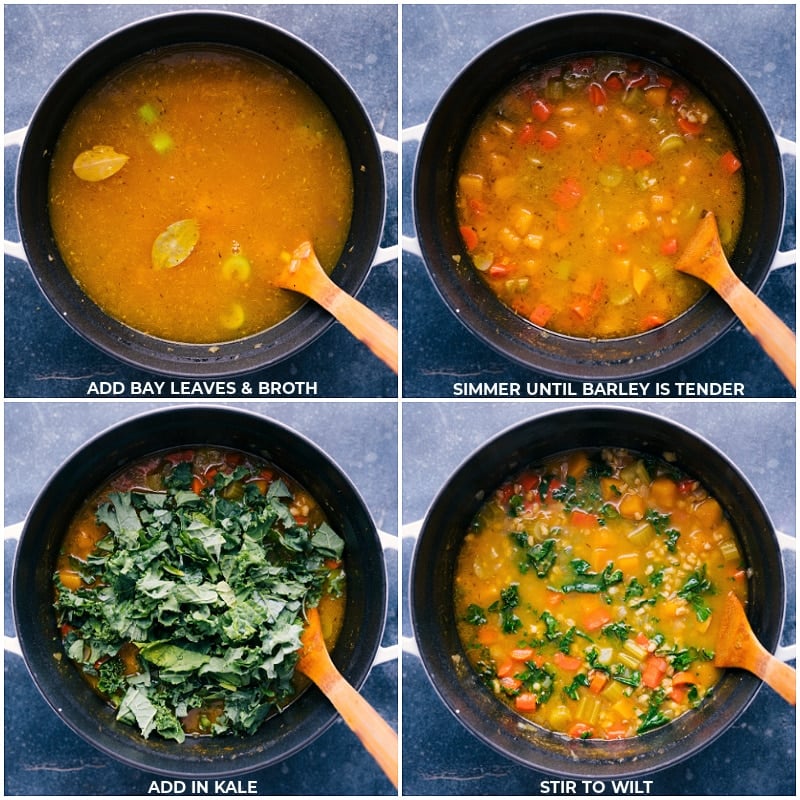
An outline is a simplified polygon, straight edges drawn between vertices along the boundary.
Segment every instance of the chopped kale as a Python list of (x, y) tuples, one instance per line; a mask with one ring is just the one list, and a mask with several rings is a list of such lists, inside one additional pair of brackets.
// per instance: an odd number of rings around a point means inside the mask
[[(343, 540), (326, 522), (315, 526), (291, 514), (292, 493), (280, 478), (273, 479), (266, 492), (248, 479), (257, 477), (250, 467), (238, 466), (226, 473), (219, 469), (212, 481), (196, 492), (191, 461), (184, 460), (169, 468), (163, 477), (164, 491), (112, 491), (97, 510), (96, 519), (109, 531), (81, 566), (83, 586), (69, 590), (56, 577), (57, 595), (55, 606), (59, 623), (67, 632), (63, 641), (67, 654), (88, 674), (97, 676), (99, 691), (117, 706), (117, 718), (137, 726), (145, 738), (154, 732), (179, 741), (185, 736), (180, 720), (193, 708), (204, 708), (224, 697), (224, 708), (208, 725), (212, 733), (252, 734), (270, 711), (294, 693), (293, 677), (303, 625), (303, 608), (316, 605), (325, 592), (338, 594), (344, 589)], [(127, 676), (118, 653), (131, 644), (137, 648), (140, 670)]]

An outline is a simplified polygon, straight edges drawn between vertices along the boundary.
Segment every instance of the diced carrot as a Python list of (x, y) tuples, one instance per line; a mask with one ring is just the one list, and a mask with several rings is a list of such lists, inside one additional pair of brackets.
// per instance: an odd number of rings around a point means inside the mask
[(551, 591), (547, 591), (545, 603), (550, 608), (554, 608), (560, 605), (563, 601), (564, 598), (562, 593)]
[(641, 169), (649, 165), (654, 162), (655, 158), (648, 150), (639, 148), (641, 149), (634, 149), (628, 156), (626, 160), (626, 165), (634, 169)]
[(550, 129), (544, 129), (538, 134), (537, 141), (541, 147), (546, 150), (553, 150), (559, 145), (560, 139), (557, 133)]
[(669, 237), (662, 240), (660, 247), (660, 252), (664, 255), (673, 255), (677, 253), (679, 248), (678, 238), (674, 237)]
[(590, 298), (583, 296), (579, 296), (574, 298), (570, 306), (571, 311), (582, 320), (586, 320), (592, 313), (593, 305)]
[(688, 695), (688, 686), (684, 685), (679, 686), (673, 686), (668, 696), (670, 700), (679, 704), (683, 704), (685, 702)]
[(499, 631), (496, 627), (487, 625), (478, 625), (477, 638), (480, 643), (485, 645), (494, 643), (497, 639), (499, 635)]
[(486, 203), (482, 200), (478, 198), (473, 197), (468, 200), (468, 205), (472, 213), (476, 215), (480, 215), (486, 212)]
[(668, 663), (663, 657), (650, 654), (646, 659), (644, 665), (641, 675), (641, 681), (646, 687), (654, 689), (659, 687), (666, 673)]
[(554, 655), (552, 660), (555, 665), (560, 668), (569, 671), (575, 671), (579, 669), (583, 662), (579, 658), (567, 655), (558, 650)]
[(720, 157), (720, 162), (725, 170), (731, 174), (732, 174), (741, 169), (742, 163), (735, 155), (732, 151), (728, 151)]
[(471, 226), (460, 226), (460, 232), (468, 251), (472, 251), (478, 244), (479, 239), (476, 231)]
[(553, 200), (561, 209), (568, 210), (573, 209), (580, 203), (584, 193), (582, 188), (575, 178), (569, 177), (564, 180), (555, 190), (553, 194)]
[(512, 270), (508, 265), (502, 264), (492, 264), (489, 268), (488, 273), (491, 277), (498, 278), (502, 278), (508, 276)]
[(535, 99), (531, 105), (531, 111), (533, 115), (538, 121), (543, 122), (548, 120), (552, 113), (552, 109), (546, 101), (539, 99)]
[(599, 671), (595, 671), (590, 680), (589, 691), (594, 694), (599, 694), (607, 684), (609, 679), (605, 673)]
[(594, 528), (598, 526), (599, 522), (599, 518), (597, 514), (584, 511), (575, 507), (570, 514), (570, 524), (582, 528)]
[(531, 712), (536, 710), (538, 703), (538, 699), (535, 694), (527, 692), (523, 692), (515, 697), (515, 707), (518, 711)]
[(628, 737), (628, 726), (623, 724), (617, 724), (609, 727), (605, 729), (604, 734), (606, 739), (610, 740), (623, 739)]
[(677, 124), (682, 133), (689, 135), (698, 135), (703, 131), (704, 127), (703, 123), (692, 121), (680, 115), (677, 120)]
[(590, 103), (594, 106), (597, 107), (605, 106), (607, 99), (606, 92), (602, 85), (596, 82), (592, 82), (589, 86), (588, 90)]
[(536, 134), (536, 129), (531, 123), (527, 123), (522, 126), (518, 135), (518, 141), (523, 145), (529, 145), (535, 140)]
[(517, 667), (511, 659), (508, 659), (501, 664), (497, 669), (497, 676), (500, 678), (508, 677)]
[(192, 490), (195, 494), (199, 495), (205, 487), (205, 484), (201, 477), (197, 476), (192, 477)]
[(545, 326), (552, 316), (553, 314), (553, 309), (549, 306), (545, 304), (538, 304), (528, 317), (531, 322), (537, 325)]
[(572, 725), (568, 731), (568, 735), (573, 738), (589, 738), (594, 735), (592, 726), (582, 722), (577, 722)]
[(632, 76), (627, 82), (627, 89), (641, 88), (645, 86), (649, 83), (650, 78), (645, 74), (638, 74)]
[(696, 678), (690, 671), (681, 671), (675, 673), (672, 677), (672, 682), (673, 686), (679, 685), (692, 684), (696, 683)]
[(669, 98), (671, 103), (675, 105), (679, 105), (683, 103), (688, 99), (690, 92), (688, 86), (681, 84), (670, 87)]
[(519, 484), (525, 492), (531, 491), (535, 489), (540, 485), (541, 477), (537, 472), (525, 472), (518, 479)]
[(584, 630), (591, 632), (596, 631), (600, 629), (611, 622), (612, 616), (608, 608), (604, 607), (599, 607), (585, 613), (582, 620)]
[(640, 326), (643, 331), (651, 330), (664, 324), (666, 321), (663, 315), (655, 313), (652, 313), (645, 316), (640, 322)]
[(500, 683), (501, 687), (510, 692), (514, 692), (518, 690), (522, 684), (520, 680), (511, 676), (507, 676), (500, 679)]
[(511, 651), (510, 655), (512, 659), (516, 661), (520, 661), (524, 662), (532, 658), (534, 654), (534, 650), (531, 648), (518, 648)]
[(742, 570), (740, 569), (735, 572), (733, 576), (734, 580), (738, 582), (742, 582), (746, 580), (747, 576), (746, 570)]
[(651, 643), (647, 635), (640, 631), (635, 635), (634, 641), (641, 646), (646, 647)]

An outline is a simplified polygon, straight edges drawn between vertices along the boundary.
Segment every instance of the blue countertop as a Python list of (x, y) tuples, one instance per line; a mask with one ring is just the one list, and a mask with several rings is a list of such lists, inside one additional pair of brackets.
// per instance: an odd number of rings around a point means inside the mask
[[(762, 4), (710, 6), (696, 4), (591, 6), (545, 4), (483, 5), (428, 4), (403, 6), (402, 128), (405, 133), (402, 162), (402, 233), (405, 241), (414, 237), (411, 185), (420, 125), (425, 125), (443, 92), (468, 63), (497, 40), (512, 32), (547, 17), (578, 10), (610, 9), (653, 17), (683, 29), (718, 51), (738, 71), (759, 98), (776, 135), (792, 141), (795, 136), (795, 6)], [(403, 397), (454, 397), (454, 382), (553, 381), (549, 377), (512, 362), (483, 343), (458, 321), (439, 296), (420, 257), (408, 251), (403, 258), (402, 288), (404, 313)], [(794, 390), (738, 321), (713, 345), (689, 361), (657, 374), (659, 382), (743, 382), (745, 397), (794, 397)], [(796, 273), (794, 265), (774, 270), (760, 293), (763, 300), (793, 329), (795, 324)], [(781, 251), (795, 248), (795, 159), (783, 158), (788, 187), (786, 222)], [(585, 396), (579, 383), (574, 397)]]
[[(58, 795), (147, 795), (150, 783), (162, 777), (119, 764), (93, 748), (64, 725), (40, 696), (18, 654), (6, 651), (4, 679), (5, 697), (5, 794), (35, 796)], [(350, 479), (363, 498), (379, 531), (392, 535), (397, 534), (397, 407), (391, 403), (329, 403), (309, 404), (247, 404), (247, 410), (270, 417), (298, 431), (327, 453)], [(154, 407), (143, 403), (94, 404), (89, 415), (86, 403), (8, 403), (5, 413), (5, 525), (22, 521), (42, 486), (55, 469), (91, 436), (124, 419)], [(340, 718), (324, 734), (308, 747), (278, 765), (243, 776), (242, 780), (254, 780), (260, 795), (394, 795), (394, 788)], [(398, 667), (396, 659), (374, 664), (361, 693), (393, 727), (397, 729)], [(389, 607), (382, 645), (387, 649), (397, 643), (397, 548), (386, 549)], [(16, 541), (7, 539), (5, 547), (5, 635), (14, 636), (8, 589)]]
[[(418, 655), (404, 651), (402, 672), (403, 710), (403, 782), (406, 795), (512, 795), (536, 796), (547, 793), (541, 782), (559, 779), (513, 763), (478, 740), (447, 710), (428, 679)], [(680, 765), (640, 777), (640, 793), (657, 796), (728, 795), (795, 795), (796, 782), (796, 710), (763, 685), (749, 708), (720, 738)], [(560, 406), (548, 403), (433, 403), (423, 401), (405, 404), (402, 417), (403, 483), (403, 587), (408, 587), (408, 570), (413, 557), (415, 539), (411, 535), (441, 487), (467, 457), (495, 435), (517, 423)], [(639, 403), (631, 406), (679, 422), (716, 446), (742, 471), (766, 506), (776, 530), (795, 537), (795, 408), (793, 403), (742, 403)], [(793, 644), (796, 630), (796, 572), (794, 551), (784, 552), (788, 585), (787, 609), (782, 643)], [(411, 638), (407, 599), (403, 606), (403, 635)], [(562, 796), (569, 793), (551, 788), (548, 793)], [(611, 782), (606, 780), (604, 793), (611, 794)], [(644, 781), (652, 781), (646, 792)]]
[[(131, 396), (130, 384), (158, 377), (123, 364), (95, 348), (64, 323), (39, 290), (25, 261), (5, 255), (5, 397), (86, 397), (92, 381), (116, 382), (126, 388), (122, 396)], [(361, 100), (377, 134), (397, 151), (398, 124), (397, 101), (397, 10), (394, 5), (206, 5), (203, 9), (218, 9), (251, 16), (291, 32), (324, 56), (342, 75)], [(191, 8), (176, 4), (154, 5), (116, 4), (88, 5), (9, 5), (5, 10), (5, 133), (26, 127), (42, 95), (67, 65), (98, 39), (125, 25), (152, 15)], [(316, 382), (316, 397), (397, 397), (397, 377), (336, 322), (320, 338), (294, 356), (270, 368), (246, 376), (253, 386), (262, 381)], [(393, 259), (374, 265), (357, 297), (395, 326), (398, 318), (398, 275), (396, 253), (391, 250), (397, 243), (397, 155), (389, 146), (384, 153), (387, 193), (386, 219), (381, 245)], [(5, 148), (4, 220), (6, 240), (18, 241), (13, 182), (19, 147)], [(210, 396), (230, 396), (223, 390)]]

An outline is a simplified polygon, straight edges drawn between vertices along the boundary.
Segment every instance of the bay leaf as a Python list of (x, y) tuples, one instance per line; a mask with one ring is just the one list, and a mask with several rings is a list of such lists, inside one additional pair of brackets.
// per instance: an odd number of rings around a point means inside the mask
[(127, 155), (115, 152), (114, 147), (106, 145), (96, 145), (92, 149), (80, 153), (73, 162), (73, 171), (78, 178), (90, 182), (97, 182), (107, 179), (122, 169), (129, 159)]
[(171, 223), (155, 240), (151, 251), (152, 264), (155, 269), (171, 268), (177, 266), (186, 260), (192, 252), (199, 239), (200, 231), (197, 220), (190, 218)]

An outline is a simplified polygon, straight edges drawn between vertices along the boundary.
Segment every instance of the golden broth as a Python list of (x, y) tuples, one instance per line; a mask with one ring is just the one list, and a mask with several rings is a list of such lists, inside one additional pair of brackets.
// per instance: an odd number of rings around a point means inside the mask
[[(172, 341), (202, 343), (226, 341), (253, 334), (280, 322), (300, 306), (302, 299), (271, 284), (286, 255), (305, 240), (312, 241), (321, 262), (329, 272), (338, 260), (348, 234), (352, 211), (352, 175), (346, 144), (329, 110), (304, 83), (284, 69), (254, 55), (228, 48), (187, 46), (159, 50), (133, 61), (88, 93), (68, 119), (54, 152), (50, 180), (50, 217), (60, 252), (77, 283), (108, 315), (142, 332)], [(190, 219), (200, 235), (187, 257), (175, 266), (154, 266), (153, 244), (171, 225)], [(75, 159), (99, 146), (127, 158), (119, 170), (101, 180), (80, 179), (73, 168)]]
[[(346, 603), (346, 581), (341, 555), (326, 552), (337, 537), (325, 531), (326, 519), (314, 497), (274, 466), (238, 451), (200, 448), (152, 455), (121, 471), (85, 503), (72, 521), (61, 544), (54, 577), (55, 602), (64, 649), (92, 689), (117, 709), (122, 720), (133, 724), (124, 708), (154, 702), (164, 688), (175, 728), (156, 731), (169, 739), (188, 734), (252, 733), (263, 718), (286, 705), (309, 681), (294, 672), (294, 626), (301, 624), (305, 604), (317, 605), (325, 644), (332, 649), (342, 629)], [(237, 720), (242, 700), (228, 700), (244, 692), (253, 692), (253, 719)], [(136, 687), (148, 674), (147, 685), (157, 687), (145, 700), (135, 694)], [(172, 684), (191, 682), (191, 689), (170, 695)], [(190, 670), (180, 666), (181, 659), (205, 659)], [(170, 648), (181, 649), (180, 658), (170, 660)], [(313, 543), (318, 534), (326, 541), (321, 547)], [(131, 522), (131, 507), (139, 515)], [(276, 502), (283, 510), (275, 516)], [(179, 723), (184, 734), (174, 733)]]
[(456, 207), (461, 233), (473, 263), (492, 292), (516, 313), (542, 327), (580, 338), (611, 338), (637, 334), (665, 323), (692, 306), (706, 290), (700, 281), (677, 272), (673, 266), (706, 209), (716, 214), (725, 251), (730, 255), (739, 234), (743, 212), (743, 178), (733, 139), (713, 105), (682, 79), (657, 64), (605, 54), (558, 62), (531, 73), (498, 98), (476, 123), (463, 151), (458, 172)]
[(577, 738), (629, 738), (668, 723), (700, 703), (722, 674), (713, 664), (713, 645), (726, 595), (732, 590), (745, 602), (747, 574), (736, 537), (718, 502), (698, 483), (665, 463), (620, 449), (598, 452), (575, 452), (522, 472), (500, 487), (481, 508), (463, 543), (456, 566), (454, 597), (458, 629), (467, 657), (492, 692), (515, 711), (544, 727)]

